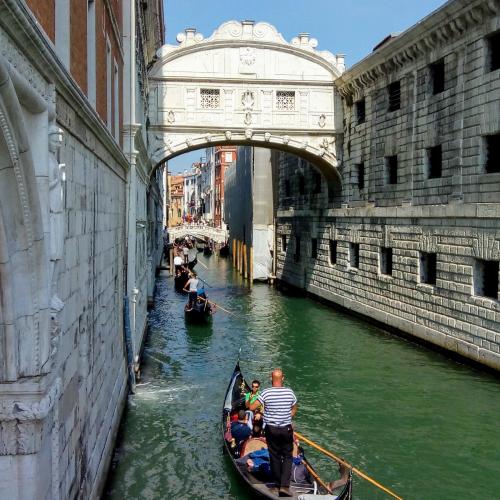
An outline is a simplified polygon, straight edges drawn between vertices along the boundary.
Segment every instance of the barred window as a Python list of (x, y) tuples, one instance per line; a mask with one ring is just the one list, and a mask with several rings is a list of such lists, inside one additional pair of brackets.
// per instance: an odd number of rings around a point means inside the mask
[(207, 109), (216, 109), (220, 107), (220, 89), (200, 89), (200, 103), (202, 108)]
[(355, 103), (356, 116), (357, 124), (361, 124), (365, 122), (366, 114), (366, 110), (365, 99), (361, 99)]
[(276, 91), (276, 106), (278, 110), (293, 111), (295, 110), (295, 91)]
[(392, 111), (399, 110), (401, 106), (401, 89), (400, 80), (392, 83), (387, 87), (388, 93), (388, 98), (389, 102), (388, 111)]

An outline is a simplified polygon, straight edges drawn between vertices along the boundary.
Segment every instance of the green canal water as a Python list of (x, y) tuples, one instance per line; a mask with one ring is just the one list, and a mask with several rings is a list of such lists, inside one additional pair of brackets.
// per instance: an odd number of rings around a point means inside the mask
[[(210, 286), (209, 297), (234, 314), (217, 311), (210, 326), (186, 326), (183, 313), (185, 298), (174, 291), (172, 277), (158, 277), (155, 305), (150, 317), (150, 331), (145, 348), (142, 378), (135, 395), (129, 398), (105, 495), (111, 499), (248, 499), (252, 496), (239, 481), (222, 449), (219, 421), (223, 397), (240, 348), (242, 370), (248, 378), (259, 378), (267, 386), (271, 368), (283, 367), (287, 383), (297, 394), (300, 405), (294, 424), (298, 431), (336, 453), (405, 499), (500, 499), (500, 380), (381, 330), (363, 321), (327, 307), (307, 298), (288, 295), (266, 285), (247, 286), (231, 268), (229, 261), (201, 257), (197, 270)], [(354, 496), (358, 499), (390, 498), (362, 479), (354, 478)], [(314, 451), (308, 451), (309, 460), (315, 464), (325, 480), (337, 477), (332, 463)]]

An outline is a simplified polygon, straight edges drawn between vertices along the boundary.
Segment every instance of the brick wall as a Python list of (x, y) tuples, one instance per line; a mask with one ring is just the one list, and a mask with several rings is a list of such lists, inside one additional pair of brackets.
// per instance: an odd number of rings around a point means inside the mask
[(87, 3), (80, 0), (71, 0), (70, 21), (71, 40), (70, 63), (71, 74), (84, 93), (87, 93)]
[(55, 0), (46, 0), (42, 1), (38, 0), (26, 0), (27, 5), (40, 23), (43, 29), (49, 38), (54, 42), (55, 40)]

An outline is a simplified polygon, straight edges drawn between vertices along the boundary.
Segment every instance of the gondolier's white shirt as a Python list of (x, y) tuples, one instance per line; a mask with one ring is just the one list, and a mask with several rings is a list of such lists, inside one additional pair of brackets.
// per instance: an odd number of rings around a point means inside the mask
[(183, 264), (183, 261), (181, 257), (179, 256), (175, 256), (174, 259), (174, 265), (179, 266)]
[(271, 387), (266, 389), (259, 395), (258, 399), (264, 406), (264, 423), (267, 425), (282, 427), (292, 424), (292, 415), (291, 411), (293, 406), (297, 403), (297, 399), (294, 393), (291, 389), (284, 387)]

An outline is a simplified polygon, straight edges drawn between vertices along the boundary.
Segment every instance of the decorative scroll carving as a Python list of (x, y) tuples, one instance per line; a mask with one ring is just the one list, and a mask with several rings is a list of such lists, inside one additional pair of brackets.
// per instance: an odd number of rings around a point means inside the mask
[(227, 140), (231, 140), (232, 135), (231, 131), (227, 130), (229, 131), (225, 131), (225, 136)]
[(173, 124), (175, 121), (175, 113), (171, 110), (170, 110), (167, 115), (167, 119), (168, 123)]
[(246, 111), (250, 111), (253, 109), (255, 102), (255, 97), (254, 93), (249, 90), (248, 90), (243, 93), (241, 103), (242, 101), (243, 109)]
[(326, 124), (326, 118), (325, 114), (321, 114), (318, 119), (318, 124), (320, 128), (324, 128)]
[(246, 129), (245, 132), (245, 137), (248, 141), (249, 140), (251, 139), (253, 135), (253, 131), (250, 129)]
[(251, 112), (246, 112), (245, 115), (244, 121), (245, 125), (250, 125), (252, 122), (252, 116)]

